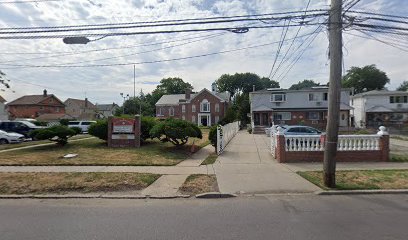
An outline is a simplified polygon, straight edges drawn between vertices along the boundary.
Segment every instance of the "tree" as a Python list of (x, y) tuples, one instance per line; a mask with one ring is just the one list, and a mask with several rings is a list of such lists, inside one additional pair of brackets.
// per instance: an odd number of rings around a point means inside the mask
[(309, 88), (321, 85), (319, 83), (315, 82), (312, 80), (304, 79), (306, 80), (300, 81), (297, 83), (292, 85), (289, 89), (290, 90), (300, 90), (305, 88)]
[(279, 83), (268, 78), (264, 77), (260, 78), (257, 74), (251, 73), (236, 73), (233, 75), (228, 74), (224, 74), (215, 81), (220, 92), (226, 91), (230, 93), (232, 99), (236, 93), (248, 93), (253, 91), (253, 86), (257, 90), (268, 88), (279, 88)]
[(91, 124), (88, 130), (88, 133), (93, 136), (98, 137), (98, 138), (103, 140), (106, 141), (108, 140), (108, 123), (107, 119), (101, 119), (103, 120), (99, 120), (95, 123)]
[(374, 65), (368, 65), (361, 68), (359, 67), (352, 67), (348, 70), (346, 75), (342, 78), (342, 87), (354, 88), (354, 93), (360, 93), (365, 90), (369, 91), (374, 90), (379, 90), (383, 89), (386, 84), (390, 82), (390, 80), (386, 74), (386, 73), (380, 70)]
[(30, 132), (30, 136), (34, 139), (55, 141), (58, 145), (63, 146), (67, 144), (68, 142), (68, 138), (69, 138), (76, 135), (77, 133), (75, 130), (63, 125), (56, 125), (49, 128), (41, 129), (33, 130), (35, 131)]
[(168, 94), (180, 94), (184, 93), (187, 88), (193, 89), (192, 85), (188, 82), (184, 82), (181, 78), (176, 77), (172, 78), (171, 77), (169, 78), (163, 78), (160, 82), (160, 83), (153, 92), (153, 94), (163, 94), (161, 95)]
[(408, 81), (403, 81), (400, 85), (396, 90), (401, 91), (408, 91)]
[(0, 85), (2, 85), (6, 88), (10, 88), (9, 82), (11, 81), (5, 78), (6, 74), (0, 70)]
[(200, 129), (195, 124), (179, 119), (168, 118), (164, 121), (160, 122), (153, 127), (150, 132), (150, 136), (153, 138), (157, 138), (163, 142), (170, 142), (177, 146), (185, 145), (188, 141), (189, 137), (202, 138), (202, 133)]

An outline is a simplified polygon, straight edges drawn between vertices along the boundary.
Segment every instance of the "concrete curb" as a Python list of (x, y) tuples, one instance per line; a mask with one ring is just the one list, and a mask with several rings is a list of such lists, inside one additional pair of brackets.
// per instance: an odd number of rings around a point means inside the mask
[(0, 199), (168, 199), (185, 198), (189, 198), (192, 196), (188, 195), (184, 195), (164, 196), (160, 196), (138, 195), (87, 195), (75, 194), (73, 195), (0, 195)]
[(314, 193), (317, 195), (348, 195), (367, 194), (408, 194), (408, 189), (390, 189), (388, 190), (334, 190), (320, 191)]
[(231, 198), (236, 197), (238, 196), (235, 194), (228, 193), (214, 192), (206, 192), (208, 193), (204, 193), (195, 195), (196, 198), (207, 199), (227, 198)]

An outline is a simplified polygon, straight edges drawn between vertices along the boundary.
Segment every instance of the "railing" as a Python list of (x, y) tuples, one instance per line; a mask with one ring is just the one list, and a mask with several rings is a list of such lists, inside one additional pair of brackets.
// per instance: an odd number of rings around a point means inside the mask
[(229, 143), (239, 130), (240, 123), (239, 121), (235, 121), (237, 122), (230, 123), (223, 126), (218, 126), (217, 129), (217, 145), (216, 150), (218, 155), (220, 155), (224, 150), (228, 143)]

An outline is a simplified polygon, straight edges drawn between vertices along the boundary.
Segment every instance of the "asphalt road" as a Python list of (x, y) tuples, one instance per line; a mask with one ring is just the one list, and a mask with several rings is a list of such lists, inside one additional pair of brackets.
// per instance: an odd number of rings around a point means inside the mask
[(394, 239), (403, 240), (408, 239), (408, 195), (374, 195), (335, 196), (294, 195), (290, 196), (272, 195), (274, 196), (241, 197), (233, 199), (201, 200), (196, 199), (154, 200), (92, 200), (88, 199), (78, 200), (0, 200), (0, 240), (17, 239), (43, 240), (96, 239), (210, 239), (214, 240), (219, 239), (320, 239), (325, 240), (354, 239), (387, 240)]

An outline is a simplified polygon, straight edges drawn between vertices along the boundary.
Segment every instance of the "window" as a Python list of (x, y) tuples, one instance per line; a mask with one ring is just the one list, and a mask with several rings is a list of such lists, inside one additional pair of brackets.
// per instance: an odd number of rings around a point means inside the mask
[(404, 101), (402, 102), (407, 103), (408, 101), (408, 96), (405, 96), (403, 97)]
[[(217, 102), (215, 105), (215, 112), (219, 112), (219, 105)], [(217, 122), (217, 121), (216, 120), (216, 122)]]
[(273, 119), (276, 120), (291, 120), (291, 113), (289, 112), (277, 112), (273, 114)]
[(182, 120), (185, 120), (185, 115), (182, 115)]
[(318, 97), (313, 93), (309, 93), (309, 101), (318, 101)]
[(192, 112), (196, 112), (196, 105), (192, 105)]
[(401, 97), (400, 96), (396, 96), (395, 98), (395, 102), (398, 103), (402, 102), (401, 101)]
[(318, 120), (320, 119), (319, 112), (308, 112), (308, 119), (311, 120)]
[(390, 96), (390, 103), (394, 103), (394, 96)]
[(182, 112), (184, 113), (186, 109), (186, 106), (184, 105), (182, 105)]
[(60, 111), (59, 107), (56, 107), (55, 110), (57, 113)]
[(390, 96), (389, 99), (390, 99), (390, 103), (407, 103), (408, 101), (408, 96)]
[(174, 109), (175, 108), (171, 107), (169, 109), (169, 116), (174, 116)]
[(328, 93), (323, 93), (323, 101), (327, 101), (328, 99)]
[(219, 116), (215, 116), (215, 123), (218, 124), (219, 120)]
[(204, 99), (201, 104), (201, 108), (200, 111), (203, 112), (210, 112), (210, 103), (205, 99)]
[(192, 117), (192, 123), (196, 123), (196, 119), (194, 114)]
[(272, 94), (271, 97), (271, 102), (282, 102), (286, 101), (286, 94)]

